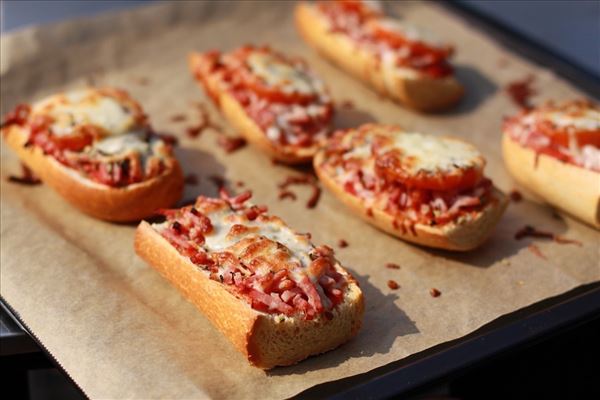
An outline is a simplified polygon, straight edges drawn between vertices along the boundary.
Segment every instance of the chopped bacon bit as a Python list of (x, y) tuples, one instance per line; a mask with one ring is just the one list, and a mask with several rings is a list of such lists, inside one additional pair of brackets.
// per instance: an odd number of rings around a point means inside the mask
[(575, 244), (579, 246), (583, 244), (579, 241), (565, 238), (559, 235), (555, 234), (551, 232), (543, 231), (538, 230), (532, 226), (527, 225), (517, 231), (514, 237), (516, 240), (520, 240), (526, 237), (531, 237), (549, 239), (561, 244)]
[(195, 103), (194, 105), (196, 106), (199, 112), (199, 123), (193, 126), (187, 128), (187, 133), (189, 137), (194, 138), (199, 136), (207, 129), (211, 128), (215, 130), (220, 133), (221, 128), (212, 121), (208, 112), (205, 105), (202, 103)]
[(385, 267), (389, 269), (393, 269), (397, 270), (401, 268), (400, 265), (393, 263), (387, 263), (386, 262)]
[(343, 248), (345, 248), (349, 246), (349, 244), (346, 240), (342, 239), (341, 238), (338, 242), (338, 247)]
[(514, 189), (510, 191), (509, 196), (511, 200), (512, 201), (516, 203), (521, 201), (523, 197), (521, 193), (518, 190)]
[(315, 177), (311, 175), (307, 174), (297, 175), (287, 176), (285, 180), (277, 185), (282, 191), (291, 185), (310, 185), (312, 188), (312, 193), (305, 206), (310, 209), (315, 208), (318, 203), (321, 194), (321, 190), (317, 183), (317, 181)]
[(134, 78), (134, 82), (142, 86), (147, 86), (151, 82), (149, 78), (145, 77), (139, 77), (135, 79)]
[(313, 189), (312, 195), (311, 196), (307, 202), (306, 207), (310, 209), (315, 208), (320, 198), (321, 192), (321, 188), (316, 185), (314, 185), (312, 189)]
[(344, 109), (351, 109), (355, 108), (354, 102), (351, 100), (347, 99), (340, 102), (340, 107)]
[(160, 133), (162, 134), (158, 134), (158, 137), (167, 144), (174, 146), (177, 145), (179, 140), (178, 139), (175, 135), (167, 133)]
[(287, 190), (283, 190), (279, 192), (278, 198), (281, 200), (288, 198), (292, 200), (296, 200), (297, 197), (295, 193), (291, 191)]
[(192, 185), (197, 185), (199, 182), (199, 180), (196, 174), (191, 173), (187, 175), (186, 175), (184, 179), (185, 184)]
[(21, 164), (22, 173), (21, 176), (10, 175), (7, 179), (11, 182), (27, 185), (37, 185), (42, 183), (40, 179), (25, 165)]
[(202, 132), (204, 128), (204, 126), (202, 125), (198, 125), (196, 126), (188, 127), (186, 130), (186, 132), (187, 136), (191, 138), (195, 138), (199, 136)]
[(442, 294), (439, 290), (435, 288), (431, 288), (429, 292), (431, 296), (435, 298), (440, 296)]
[(535, 255), (543, 259), (547, 260), (546, 256), (543, 254), (538, 246), (534, 244), (530, 244), (528, 247), (528, 251), (529, 250)]
[(392, 280), (388, 280), (387, 284), (389, 288), (393, 290), (397, 290), (400, 286), (399, 285), (396, 281)]
[(259, 206), (253, 205), (253, 206), (246, 210), (245, 209), (245, 214), (247, 218), (251, 221), (255, 220), (258, 216), (262, 214), (267, 212), (267, 207), (263, 205)]
[(529, 109), (532, 107), (530, 103), (530, 97), (537, 93), (531, 86), (534, 80), (534, 75), (530, 75), (524, 79), (516, 81), (511, 82), (506, 86), (506, 90), (509, 95), (514, 103), (523, 109)]
[(173, 122), (182, 122), (186, 120), (187, 119), (186, 115), (182, 114), (175, 114), (170, 117), (170, 120)]
[(247, 143), (245, 139), (241, 137), (231, 137), (222, 135), (217, 138), (217, 144), (228, 154), (233, 152), (239, 149), (244, 147)]
[(372, 218), (374, 216), (373, 212), (371, 208), (367, 208), (366, 211), (366, 215)]

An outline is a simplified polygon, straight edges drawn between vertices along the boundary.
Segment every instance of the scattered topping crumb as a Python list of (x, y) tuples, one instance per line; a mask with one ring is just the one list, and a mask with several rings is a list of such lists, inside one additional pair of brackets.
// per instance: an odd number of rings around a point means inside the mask
[(547, 258), (541, 251), (538, 246), (534, 244), (530, 244), (528, 247), (529, 250), (535, 255), (543, 259), (547, 260)]
[(175, 135), (167, 133), (162, 133), (157, 135), (160, 137), (161, 141), (162, 140), (167, 144), (173, 146), (177, 145), (179, 140), (178, 139)]
[(397, 290), (400, 286), (399, 285), (396, 281), (392, 280), (388, 280), (387, 284), (389, 288), (393, 290)]
[(516, 203), (520, 202), (521, 201), (523, 197), (521, 193), (517, 190), (514, 189), (510, 191), (509, 196), (511, 200), (512, 201)]
[(511, 82), (506, 86), (506, 90), (512, 101), (518, 106), (523, 109), (528, 109), (532, 107), (530, 101), (530, 97), (537, 93), (531, 86), (534, 80), (534, 75), (530, 75), (525, 78), (521, 80)]
[(281, 190), (285, 190), (291, 185), (308, 185), (312, 187), (312, 193), (306, 204), (306, 207), (311, 209), (316, 207), (320, 198), (321, 190), (319, 186), (315, 177), (311, 175), (307, 174), (297, 175), (288, 176), (283, 182), (278, 184), (278, 186)]
[(291, 191), (287, 190), (283, 190), (279, 192), (278, 198), (281, 200), (285, 199), (287, 198), (292, 200), (296, 200), (297, 197), (295, 193)]
[(199, 180), (196, 174), (191, 173), (187, 175), (186, 175), (184, 179), (184, 183), (190, 185), (197, 185), (199, 182)]
[(135, 83), (141, 86), (146, 86), (150, 84), (150, 79), (146, 77), (137, 77), (139, 78), (135, 78), (134, 81)]
[(187, 119), (186, 115), (182, 114), (175, 114), (170, 117), (170, 120), (173, 122), (182, 122), (186, 120)]
[(509, 259), (505, 258), (504, 257), (501, 261), (502, 264), (507, 266), (511, 265), (511, 263)]
[(40, 179), (25, 165), (21, 163), (21, 176), (12, 175), (8, 176), (8, 181), (13, 183), (17, 183), (27, 185), (37, 185), (42, 183)]
[(244, 138), (240, 137), (231, 137), (222, 135), (217, 138), (217, 144), (228, 154), (233, 152), (245, 146), (247, 142)]
[(241, 187), (240, 188), (245, 186), (245, 183), (242, 181), (237, 181), (236, 184), (237, 187)]
[(224, 187), (226, 182), (225, 178), (219, 175), (211, 175), (207, 178), (219, 189), (220, 189)]
[(338, 247), (343, 248), (345, 248), (349, 246), (349, 244), (346, 240), (342, 239), (341, 238), (338, 242)]
[(354, 109), (355, 107), (354, 103), (352, 100), (346, 99), (347, 100), (342, 100), (339, 105), (341, 108), (346, 109)]
[(559, 235), (555, 234), (551, 232), (543, 231), (538, 230), (532, 226), (527, 225), (522, 228), (516, 232), (514, 237), (516, 240), (520, 240), (526, 237), (530, 237), (550, 239), (558, 243), (563, 244), (574, 244), (582, 247), (582, 243), (579, 241), (565, 238)]
[(442, 292), (435, 288), (431, 288), (429, 292), (431, 296), (435, 298), (441, 296)]
[(397, 270), (401, 268), (400, 265), (393, 263), (387, 263), (386, 262), (385, 267), (389, 269), (393, 269)]

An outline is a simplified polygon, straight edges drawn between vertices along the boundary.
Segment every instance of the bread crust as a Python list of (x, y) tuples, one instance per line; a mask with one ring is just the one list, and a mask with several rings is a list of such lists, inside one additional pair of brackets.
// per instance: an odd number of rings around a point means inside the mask
[[(300, 164), (310, 162), (319, 147), (315, 145), (308, 147), (276, 146), (268, 139), (265, 132), (248, 116), (240, 103), (229, 93), (222, 89), (219, 81), (206, 75), (201, 81), (197, 79), (200, 86), (211, 96), (218, 106), (225, 117), (235, 129), (250, 143), (269, 155), (272, 158), (286, 164)], [(202, 55), (198, 53), (190, 53), (188, 57), (188, 64), (190, 69), (195, 76), (202, 61)]]
[(495, 188), (492, 192), (497, 201), (491, 203), (473, 219), (462, 223), (451, 222), (440, 226), (431, 226), (420, 224), (415, 224), (413, 229), (403, 230), (394, 223), (394, 217), (383, 210), (374, 208), (368, 210), (361, 199), (346, 192), (321, 166), (324, 160), (324, 152), (320, 151), (314, 158), (314, 167), (319, 179), (332, 193), (355, 213), (369, 223), (394, 236), (407, 241), (421, 245), (455, 251), (466, 251), (474, 249), (483, 243), (491, 233), (507, 207), (508, 201), (506, 196)]
[(319, 354), (337, 347), (356, 335), (360, 327), (364, 310), (364, 299), (355, 280), (350, 278), (343, 302), (332, 311), (333, 319), (327, 320), (323, 315), (310, 320), (282, 316), (280, 321), (277, 316), (260, 312), (253, 309), (243, 300), (226, 290), (225, 286), (209, 278), (204, 272), (183, 256), (146, 222), (142, 221), (138, 227), (135, 238), (135, 252), (154, 268), (174, 286), (211, 321), (214, 326), (229, 339), (236, 348), (255, 366), (264, 369), (297, 363), (311, 355)]
[(511, 138), (509, 134), (503, 133), (502, 147), (504, 162), (509, 172), (517, 182), (541, 197), (549, 203), (563, 210), (598, 229), (600, 225), (600, 173), (563, 162), (553, 157), (542, 154), (538, 155), (535, 151), (521, 145)]
[(20, 127), (13, 125), (3, 129), (4, 137), (9, 147), (15, 151), (23, 163), (33, 171), (42, 181), (55, 190), (64, 198), (82, 211), (96, 218), (116, 222), (138, 221), (153, 214), (157, 209), (171, 206), (181, 198), (184, 184), (182, 171), (177, 161), (172, 158), (172, 163), (163, 174), (154, 178), (122, 188), (115, 188), (100, 184), (84, 178), (76, 171), (64, 166), (52, 157), (45, 155), (38, 146), (25, 146), (28, 136)]
[(316, 10), (315, 6), (302, 1), (295, 7), (295, 21), (297, 29), (305, 41), (316, 50), (330, 60), (363, 81), (370, 85), (378, 92), (402, 103), (410, 108), (425, 112), (433, 112), (447, 109), (455, 105), (463, 97), (464, 89), (454, 77), (448, 77), (437, 79), (420, 74), (413, 76), (398, 74), (387, 76), (382, 72), (380, 61), (367, 52), (359, 48), (350, 40), (340, 35), (329, 33), (326, 23)]

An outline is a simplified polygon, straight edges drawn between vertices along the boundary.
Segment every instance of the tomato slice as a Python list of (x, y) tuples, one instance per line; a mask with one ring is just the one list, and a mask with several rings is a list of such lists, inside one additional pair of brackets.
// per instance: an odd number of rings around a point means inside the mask
[[(538, 124), (537, 128), (541, 133), (550, 138), (553, 144), (564, 147), (569, 147), (570, 135), (567, 129), (556, 129), (550, 121), (543, 121)], [(587, 145), (591, 145), (595, 147), (600, 147), (600, 130), (581, 130), (579, 131), (574, 131), (573, 134), (579, 147)]]
[(483, 177), (483, 166), (474, 166), (467, 168), (453, 168), (448, 171), (438, 170), (434, 172), (419, 170), (415, 173), (408, 168), (407, 163), (411, 161), (404, 159), (397, 150), (391, 150), (380, 156), (376, 156), (375, 163), (375, 170), (377, 175), (389, 182), (399, 182), (409, 188), (415, 188), (439, 191), (462, 190), (474, 187)]

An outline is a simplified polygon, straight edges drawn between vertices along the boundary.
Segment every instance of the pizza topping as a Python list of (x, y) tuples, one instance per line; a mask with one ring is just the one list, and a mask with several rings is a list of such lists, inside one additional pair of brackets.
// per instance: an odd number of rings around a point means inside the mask
[(152, 226), (183, 255), (205, 272), (210, 278), (221, 283), (234, 295), (245, 300), (252, 308), (270, 314), (298, 315), (306, 319), (312, 319), (331, 310), (342, 301), (349, 277), (333, 256), (333, 250), (325, 246), (315, 247), (306, 236), (294, 232), (279, 218), (266, 214), (266, 208), (248, 204), (249, 191), (233, 198), (222, 192), (222, 199), (199, 197), (194, 205), (174, 210), (161, 210), (167, 221)]
[(484, 159), (474, 147), (457, 139), (441, 138), (414, 133), (403, 132), (399, 127), (369, 124), (354, 130), (336, 132), (326, 148), (326, 158), (322, 166), (349, 194), (361, 198), (368, 210), (375, 208), (382, 210), (394, 216), (396, 229), (409, 230), (415, 222), (433, 226), (472, 217), (493, 201), (491, 181), (483, 177)]
[(588, 101), (573, 101), (558, 105), (550, 103), (535, 109), (523, 111), (519, 114), (505, 121), (504, 130), (514, 140), (540, 154), (544, 154), (586, 169), (600, 172), (600, 107)]
[(261, 129), (274, 145), (282, 147), (297, 147), (304, 148), (314, 146), (323, 142), (329, 134), (329, 127), (333, 114), (333, 105), (324, 85), (307, 67), (302, 61), (288, 58), (266, 47), (245, 46), (229, 53), (222, 54), (216, 51), (204, 53), (195, 73), (198, 79), (204, 83), (207, 90), (213, 99), (218, 99), (218, 93), (211, 91), (211, 85), (207, 84), (207, 79), (217, 80), (221, 87), (217, 90), (226, 90), (238, 101), (248, 115)]
[(139, 105), (125, 91), (109, 88), (95, 88), (74, 91), (51, 96), (31, 106), (19, 106), (6, 117), (3, 127), (13, 124), (19, 125), (28, 131), (29, 136), (27, 144), (40, 147), (45, 154), (53, 157), (62, 164), (79, 172), (92, 181), (114, 187), (121, 187), (146, 180), (161, 174), (166, 168), (166, 159), (171, 157), (171, 147), (151, 130)]
[(335, 1), (321, 1), (317, 2), (317, 8), (327, 21), (330, 30), (335, 33), (347, 36), (359, 47), (370, 52), (381, 61), (381, 66), (384, 76), (402, 73), (413, 73), (422, 74), (434, 78), (442, 78), (450, 75), (454, 72), (447, 60), (453, 54), (453, 49), (449, 46), (443, 45), (430, 34), (409, 25), (384, 16), (381, 7), (373, 7), (368, 1), (350, 0), (339, 0)]

